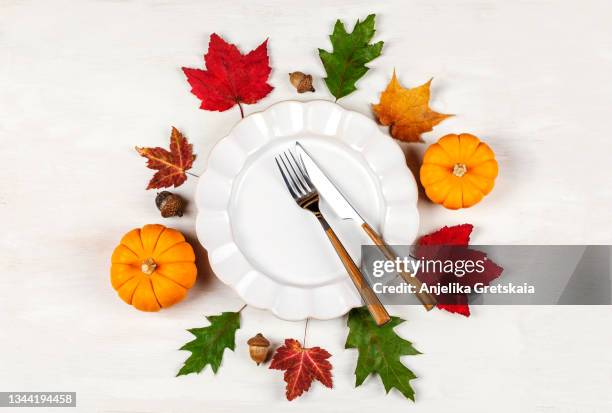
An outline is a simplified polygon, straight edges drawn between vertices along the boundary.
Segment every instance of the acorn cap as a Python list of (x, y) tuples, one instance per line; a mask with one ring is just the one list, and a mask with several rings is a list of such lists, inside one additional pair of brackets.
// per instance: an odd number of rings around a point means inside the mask
[(157, 194), (155, 201), (156, 206), (160, 210), (162, 217), (166, 218), (174, 216), (179, 216), (180, 218), (183, 214), (183, 209), (184, 203), (181, 197), (168, 191), (163, 191)]
[(172, 193), (168, 191), (163, 191), (158, 193), (155, 199), (155, 203), (158, 209), (161, 209), (162, 202), (170, 195), (172, 195)]
[(257, 335), (251, 338), (247, 341), (248, 346), (264, 347), (268, 347), (270, 344), (269, 340), (268, 340), (260, 333), (257, 334)]

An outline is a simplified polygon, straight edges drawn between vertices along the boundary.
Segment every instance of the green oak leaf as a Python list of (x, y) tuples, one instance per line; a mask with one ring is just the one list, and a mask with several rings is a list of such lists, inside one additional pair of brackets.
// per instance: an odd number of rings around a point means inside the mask
[(398, 336), (393, 329), (406, 320), (393, 316), (389, 322), (382, 326), (378, 327), (373, 320), (366, 307), (352, 309), (349, 313), (348, 320), (349, 333), (344, 348), (357, 348), (359, 354), (355, 372), (356, 378), (355, 387), (360, 386), (370, 374), (378, 373), (388, 394), (392, 387), (398, 389), (405, 397), (414, 401), (414, 391), (410, 384), (410, 380), (415, 379), (416, 375), (400, 362), (400, 357), (406, 355), (417, 355), (421, 353), (414, 348), (410, 342)]
[(319, 48), (319, 55), (328, 76), (324, 79), (329, 90), (337, 100), (351, 93), (357, 89), (355, 83), (370, 69), (364, 65), (376, 58), (382, 53), (383, 41), (373, 44), (369, 44), (375, 32), (375, 15), (371, 13), (363, 22), (357, 21), (352, 32), (348, 34), (342, 21), (337, 20), (330, 38), (333, 48), (332, 53)]
[(222, 360), (225, 348), (228, 348), (233, 351), (235, 347), (235, 338), (236, 330), (240, 328), (240, 314), (237, 312), (223, 312), (222, 314), (213, 316), (206, 317), (210, 324), (206, 327), (189, 329), (187, 330), (197, 338), (182, 346), (180, 350), (190, 351), (192, 353), (184, 363), (177, 376), (193, 373), (200, 373), (209, 363), (215, 374), (218, 370)]

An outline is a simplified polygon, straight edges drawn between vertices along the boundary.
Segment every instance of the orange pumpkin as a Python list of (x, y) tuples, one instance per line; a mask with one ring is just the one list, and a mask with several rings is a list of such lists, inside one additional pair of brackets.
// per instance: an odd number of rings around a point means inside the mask
[(423, 163), (420, 170), (420, 180), (429, 199), (450, 209), (455, 209), (471, 207), (477, 203), (492, 190), (498, 171), (498, 166), (494, 153), (490, 147), (475, 136), (470, 134), (449, 134), (439, 139), (437, 143), (431, 145), (425, 153)]
[(184, 236), (178, 231), (158, 224), (154, 224), (135, 229), (125, 234), (112, 254), (111, 279), (112, 286), (118, 293), (122, 300), (140, 310), (145, 311), (156, 311), (170, 306), (182, 300), (195, 282), (197, 273), (193, 248), (185, 240)]

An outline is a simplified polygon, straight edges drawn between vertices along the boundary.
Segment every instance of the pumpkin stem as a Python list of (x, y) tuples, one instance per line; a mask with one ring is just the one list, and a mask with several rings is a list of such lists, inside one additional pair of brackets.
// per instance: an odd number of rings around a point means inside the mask
[(465, 164), (461, 163), (458, 163), (454, 165), (452, 173), (456, 176), (458, 177), (462, 177), (467, 171), (467, 167)]
[(147, 275), (151, 275), (155, 270), (157, 266), (157, 265), (152, 258), (147, 258), (146, 260), (142, 262), (141, 267), (141, 271)]

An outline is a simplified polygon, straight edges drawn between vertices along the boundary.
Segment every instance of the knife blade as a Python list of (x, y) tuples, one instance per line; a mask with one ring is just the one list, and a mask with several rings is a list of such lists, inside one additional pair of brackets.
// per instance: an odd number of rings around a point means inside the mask
[[(391, 248), (384, 240), (360, 215), (337, 186), (331, 181), (322, 168), (306, 149), (297, 141), (295, 145), (298, 154), (309, 177), (318, 191), (338, 216), (343, 219), (351, 219), (357, 222), (383, 254), (389, 260), (395, 260), (397, 256)], [(416, 296), (428, 311), (432, 309), (436, 304), (436, 298), (427, 292), (420, 292), (422, 282), (413, 275), (407, 272), (400, 272), (399, 275), (408, 283), (414, 286)]]
[(297, 152), (301, 159), (310, 178), (321, 195), (339, 217), (343, 219), (352, 219), (360, 225), (366, 222), (348, 201), (346, 197), (341, 191), (327, 176), (319, 164), (313, 158), (307, 150), (297, 141), (296, 146)]

